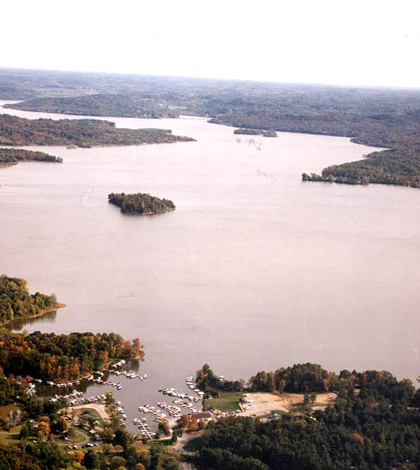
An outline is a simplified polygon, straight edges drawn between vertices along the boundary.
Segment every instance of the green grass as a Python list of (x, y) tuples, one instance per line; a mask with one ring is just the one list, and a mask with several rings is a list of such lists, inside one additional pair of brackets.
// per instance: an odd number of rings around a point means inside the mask
[(222, 412), (230, 412), (235, 411), (239, 409), (239, 399), (243, 396), (243, 392), (229, 392), (217, 391), (219, 397), (211, 399), (206, 399), (206, 404), (205, 402), (207, 408), (213, 408), (218, 410)]
[(96, 409), (87, 407), (82, 409), (82, 413), (80, 414), (87, 416), (85, 415), (89, 415), (93, 417), (99, 421), (103, 420), (102, 419), (101, 415), (99, 413)]

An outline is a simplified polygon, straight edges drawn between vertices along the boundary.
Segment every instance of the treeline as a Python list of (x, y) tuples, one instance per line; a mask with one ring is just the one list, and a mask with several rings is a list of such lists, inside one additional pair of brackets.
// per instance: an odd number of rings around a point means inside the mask
[[(311, 368), (307, 363), (289, 368), (280, 369), (274, 373), (285, 381), (284, 388), (293, 391), (326, 391), (334, 388), (339, 390), (339, 396), (335, 403), (322, 411), (282, 415), (277, 419), (266, 422), (251, 418), (228, 418), (209, 424), (202, 438), (194, 443), (194, 449), (198, 449), (194, 461), (202, 469), (246, 470), (371, 470), (391, 468), (417, 469), (420, 461), (420, 389), (416, 391), (410, 380), (398, 380), (388, 372), (371, 371), (361, 372), (342, 371), (339, 375), (326, 371), (319, 366)], [(254, 376), (254, 386), (259, 375), (258, 383), (262, 380), (261, 373)], [(259, 389), (265, 389), (265, 384)]]
[(327, 371), (317, 364), (308, 363), (295, 365), (285, 368), (281, 368), (273, 372), (267, 372), (263, 371), (259, 372), (250, 379), (250, 390), (255, 391), (302, 393), (317, 392), (325, 392), (337, 389), (338, 377), (333, 373)]
[(38, 111), (52, 113), (61, 113), (77, 115), (128, 117), (148, 119), (165, 118), (179, 118), (179, 113), (171, 102), (163, 98), (157, 99), (148, 95), (130, 94), (93, 94), (93, 95), (70, 97), (59, 97), (37, 98), (19, 103), (6, 105), (5, 108), (19, 109), (27, 111)]
[[(260, 371), (250, 378), (246, 386), (244, 379), (232, 381), (216, 375), (207, 363), (196, 373), (196, 384), (203, 390), (209, 390), (261, 392), (314, 393), (335, 392), (343, 396), (353, 392), (357, 389), (366, 395), (378, 390), (380, 395), (384, 396), (392, 402), (400, 400), (410, 400), (414, 392), (412, 381), (406, 379), (399, 381), (391, 374), (385, 371), (366, 371), (362, 372), (343, 370), (339, 374), (328, 371), (318, 364), (306, 363), (280, 368), (273, 372)], [(420, 389), (413, 397), (420, 403)]]
[(27, 287), (27, 281), (23, 279), (9, 277), (5, 275), (0, 275), (0, 324), (19, 318), (33, 317), (55, 308), (60, 308), (64, 305), (58, 303), (55, 294), (49, 295), (42, 294), (38, 292), (34, 294), (30, 294)]
[[(411, 381), (406, 379), (399, 381), (387, 371), (367, 371), (361, 372), (344, 370), (337, 374), (326, 370), (317, 364), (306, 363), (278, 369), (274, 372), (261, 371), (251, 378), (249, 390), (254, 391), (302, 393), (310, 393), (337, 392), (340, 396), (344, 396), (357, 390), (361, 391), (361, 396), (373, 395), (378, 391), (378, 396), (386, 397), (392, 403), (399, 401), (407, 402), (411, 400), (415, 389)], [(419, 400), (420, 396), (416, 391), (415, 399)]]
[(196, 376), (196, 381), (197, 385), (200, 389), (211, 393), (213, 389), (217, 390), (233, 392), (242, 391), (244, 388), (244, 380), (237, 380), (233, 381), (227, 380), (222, 377), (216, 375), (213, 371), (208, 364), (204, 364), (201, 369), (197, 371)]
[(45, 162), (62, 163), (62, 158), (60, 157), (53, 156), (43, 152), (24, 150), (25, 149), (20, 149), (0, 148), (0, 166), (3, 164), (12, 164), (16, 163), (20, 161), (32, 161)]
[(3, 114), (0, 117), (0, 145), (51, 145), (87, 147), (102, 145), (134, 145), (158, 143), (171, 143), (179, 141), (194, 141), (190, 137), (174, 136), (170, 130), (150, 129), (124, 129), (116, 128), (113, 122), (89, 119), (79, 120), (61, 120), (41, 119), (31, 120)]
[(139, 340), (135, 339), (132, 343), (123, 339), (120, 335), (113, 333), (80, 333), (60, 334), (36, 332), (26, 335), (11, 332), (3, 327), (0, 331), (0, 367), (6, 376), (11, 374), (24, 377), (29, 376), (44, 380), (57, 381), (76, 379), (106, 367), (111, 360), (123, 358), (133, 358), (143, 356)]
[(175, 205), (172, 201), (165, 199), (161, 199), (157, 197), (146, 194), (139, 193), (135, 194), (115, 193), (108, 194), (108, 202), (116, 205), (121, 208), (121, 212), (127, 214), (155, 214), (173, 210), (175, 209)]
[(301, 175), (303, 181), (313, 181), (332, 182), (345, 184), (366, 185), (370, 183), (387, 184), (412, 187), (416, 188), (420, 188), (420, 153), (408, 150), (404, 151), (400, 150), (388, 150), (381, 152), (374, 152), (368, 155), (364, 160), (327, 167), (322, 171), (322, 175), (313, 174), (309, 175), (305, 173)]

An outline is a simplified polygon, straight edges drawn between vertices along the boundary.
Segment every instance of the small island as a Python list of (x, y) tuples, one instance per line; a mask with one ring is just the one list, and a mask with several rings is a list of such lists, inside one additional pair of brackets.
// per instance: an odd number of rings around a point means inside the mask
[(48, 312), (56, 310), (65, 307), (65, 305), (58, 303), (55, 294), (47, 295), (37, 292), (34, 294), (29, 294), (27, 287), (27, 281), (23, 279), (9, 277), (5, 275), (0, 275), (0, 325), (11, 321), (15, 319), (19, 319), (30, 318), (43, 315)]
[(241, 135), (260, 135), (264, 137), (277, 137), (277, 134), (275, 130), (264, 130), (258, 129), (244, 128), (234, 129), (234, 134)]
[(174, 210), (176, 205), (172, 201), (141, 193), (134, 194), (116, 193), (112, 193), (108, 195), (108, 201), (113, 204), (121, 208), (121, 212), (125, 214), (152, 215)]
[(35, 151), (31, 151), (22, 149), (6, 148), (0, 148), (0, 167), (5, 166), (15, 165), (21, 161), (32, 161), (43, 162), (62, 163), (63, 159), (60, 157), (53, 156), (43, 152)]

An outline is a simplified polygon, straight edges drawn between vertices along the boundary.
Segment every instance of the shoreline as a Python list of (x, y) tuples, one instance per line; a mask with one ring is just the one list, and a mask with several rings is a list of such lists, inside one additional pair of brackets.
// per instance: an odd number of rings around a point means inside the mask
[(19, 320), (21, 321), (30, 320), (36, 318), (38, 318), (48, 313), (56, 311), (63, 308), (67, 308), (65, 307), (68, 305), (59, 303), (56, 307), (45, 309), (41, 312), (35, 315), (17, 317), (2, 323), (0, 323), (0, 328), (4, 327), (15, 321)]

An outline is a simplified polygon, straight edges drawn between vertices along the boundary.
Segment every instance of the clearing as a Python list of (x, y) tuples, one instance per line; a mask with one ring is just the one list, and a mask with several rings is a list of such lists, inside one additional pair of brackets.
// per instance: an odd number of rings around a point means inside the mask
[[(304, 394), (300, 394), (286, 393), (280, 394), (264, 392), (257, 392), (255, 393), (247, 393), (247, 398), (252, 400), (252, 406), (240, 414), (243, 416), (250, 416), (254, 415), (259, 416), (270, 414), (274, 411), (282, 411), (287, 412), (291, 410), (296, 406), (303, 405), (304, 401)], [(333, 404), (337, 397), (336, 393), (329, 392), (327, 393), (321, 393), (317, 394), (316, 401), (312, 406), (327, 406)]]

